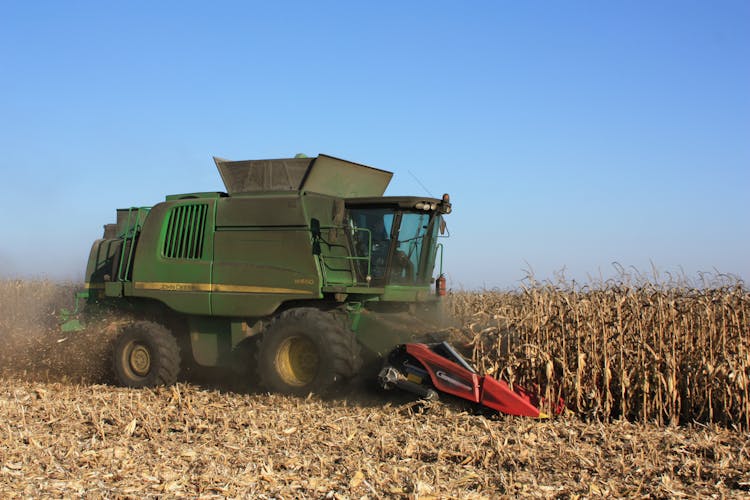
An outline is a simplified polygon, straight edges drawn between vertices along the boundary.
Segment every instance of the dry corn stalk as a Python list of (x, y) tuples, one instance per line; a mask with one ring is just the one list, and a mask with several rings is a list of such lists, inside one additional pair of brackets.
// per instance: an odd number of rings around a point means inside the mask
[[(531, 279), (522, 290), (506, 292), (462, 292), (451, 295), (453, 314), (470, 320), (463, 333), (473, 335), (474, 361), (481, 370), (497, 374), (509, 381), (536, 387), (551, 401), (562, 395), (569, 409), (583, 416), (600, 419), (625, 418), (636, 421), (652, 421), (662, 424), (697, 421), (714, 423), (746, 429), (750, 428), (750, 293), (742, 282), (719, 275), (697, 286), (681, 281), (656, 282), (623, 274), (618, 279), (583, 285), (574, 282), (540, 283)], [(513, 345), (499, 346), (512, 338)]]

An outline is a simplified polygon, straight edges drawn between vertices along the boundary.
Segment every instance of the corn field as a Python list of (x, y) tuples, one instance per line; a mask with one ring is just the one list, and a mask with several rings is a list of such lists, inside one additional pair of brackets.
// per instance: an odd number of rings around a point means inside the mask
[[(741, 281), (716, 276), (696, 286), (686, 280), (659, 282), (632, 278), (624, 274), (618, 279), (582, 285), (574, 282), (537, 282), (531, 276), (520, 290), (506, 292), (492, 291), (452, 293), (448, 304), (461, 327), (455, 330), (456, 341), (464, 346), (480, 371), (540, 392), (551, 406), (562, 397), (568, 410), (586, 420), (609, 420), (618, 418), (659, 424), (714, 423), (747, 431), (750, 427), (750, 293)], [(40, 372), (49, 376), (77, 379), (95, 378), (102, 369), (91, 360), (106, 358), (101, 343), (82, 335), (62, 340), (57, 334), (56, 312), (62, 307), (72, 308), (74, 285), (42, 281), (0, 281), (0, 331), (6, 348), (0, 351), (0, 368)]]
[(510, 382), (538, 388), (550, 405), (562, 396), (568, 409), (587, 419), (625, 418), (632, 421), (653, 422), (661, 425), (692, 422), (713, 423), (744, 429), (750, 428), (750, 294), (741, 281), (717, 275), (697, 286), (684, 280), (660, 282), (632, 278), (624, 273), (619, 279), (585, 285), (564, 281), (541, 283), (530, 277), (520, 290), (509, 292), (454, 293), (451, 302), (453, 313), (464, 321), (463, 336), (473, 348), (473, 360), (480, 370), (500, 377)]

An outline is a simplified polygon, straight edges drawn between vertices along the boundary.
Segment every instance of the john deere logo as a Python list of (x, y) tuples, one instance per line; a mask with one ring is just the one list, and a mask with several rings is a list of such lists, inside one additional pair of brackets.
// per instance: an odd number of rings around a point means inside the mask
[(183, 283), (162, 283), (158, 285), (159, 290), (176, 291), (192, 291), (196, 288), (193, 284)]

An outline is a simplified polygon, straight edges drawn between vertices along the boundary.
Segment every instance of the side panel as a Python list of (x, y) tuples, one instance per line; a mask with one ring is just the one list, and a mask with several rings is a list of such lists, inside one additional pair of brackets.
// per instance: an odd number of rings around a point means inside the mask
[(211, 308), (214, 315), (225, 316), (260, 317), (272, 314), (284, 301), (314, 299), (321, 297), (319, 279), (312, 249), (312, 240), (310, 230), (299, 195), (269, 198), (265, 196), (229, 198), (218, 200), (216, 232), (214, 238), (214, 262), (212, 276)]
[(229, 366), (236, 362), (251, 364), (253, 360), (240, 358), (236, 360), (232, 350), (242, 341), (261, 332), (264, 324), (260, 321), (249, 323), (241, 319), (211, 316), (189, 316), (188, 320), (190, 335), (190, 342), (194, 360), (201, 366)]
[(301, 205), (300, 195), (296, 193), (283, 194), (238, 195), (234, 197), (222, 198), (218, 200), (218, 208), (216, 216), (216, 224), (217, 228), (273, 227), (307, 227), (308, 223)]
[(198, 364), (204, 366), (218, 366), (228, 364), (231, 358), (232, 343), (230, 319), (205, 316), (189, 316), (189, 322), (190, 338), (193, 357)]
[(145, 221), (138, 240), (133, 268), (132, 289), (135, 296), (154, 298), (163, 302), (176, 311), (191, 314), (210, 314), (211, 264), (213, 257), (213, 240), (216, 200), (206, 199), (187, 199), (162, 203), (153, 207)]
[(326, 194), (346, 198), (357, 197), (382, 196), (386, 189), (393, 175), (391, 172), (386, 171), (350, 162), (333, 157), (321, 154), (315, 160), (304, 181), (302, 189), (306, 191)]

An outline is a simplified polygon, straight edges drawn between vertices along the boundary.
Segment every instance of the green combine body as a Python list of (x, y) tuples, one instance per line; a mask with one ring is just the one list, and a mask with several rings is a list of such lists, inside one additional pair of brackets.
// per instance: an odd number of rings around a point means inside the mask
[[(397, 344), (406, 341), (404, 327), (423, 310), (435, 309), (440, 299), (433, 274), (442, 253), (438, 238), (445, 226), (441, 216), (452, 211), (448, 198), (382, 197), (392, 173), (324, 155), (313, 158), (237, 161), (214, 159), (227, 191), (172, 195), (152, 207), (137, 207), (117, 210), (117, 223), (105, 225), (103, 238), (93, 243), (86, 270), (88, 304), (104, 304), (127, 311), (134, 320), (124, 329), (115, 345), (114, 366), (118, 381), (131, 387), (174, 382), (180, 358), (191, 356), (199, 366), (254, 366), (268, 389), (286, 392), (324, 391), (338, 381), (356, 375), (363, 361), (385, 355)], [(190, 354), (176, 347), (182, 338)]]

